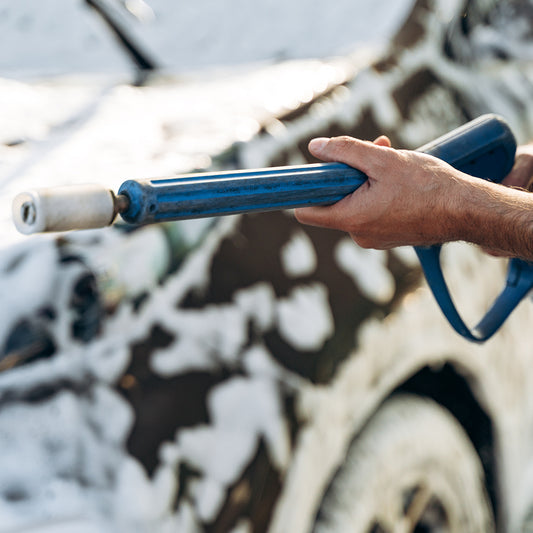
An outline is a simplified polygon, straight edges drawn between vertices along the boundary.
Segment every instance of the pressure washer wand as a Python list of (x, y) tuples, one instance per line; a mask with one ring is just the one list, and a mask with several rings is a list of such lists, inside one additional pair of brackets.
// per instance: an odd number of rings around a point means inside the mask
[(365, 181), (366, 177), (355, 169), (339, 163), (332, 163), (243, 171), (189, 174), (166, 179), (144, 180), (129, 180), (123, 183), (117, 195), (104, 187), (93, 185), (71, 186), (30, 191), (18, 195), (13, 202), (13, 217), (18, 230), (26, 234), (47, 231), (60, 231), (101, 227), (111, 224), (118, 213), (128, 223), (139, 224), (233, 214), (255, 211), (277, 210), (300, 206), (333, 203), (352, 192)]
[[(24, 234), (104, 227), (111, 224), (118, 213), (127, 223), (140, 224), (251, 212), (258, 212), (307, 206), (332, 204), (356, 190), (367, 178), (362, 172), (341, 163), (320, 163), (300, 166), (290, 166), (264, 169), (188, 174), (162, 179), (124, 181), (116, 195), (110, 190), (98, 185), (70, 186), (29, 191), (17, 195), (13, 202), (13, 217), (17, 229)], [(420, 151), (436, 156), (462, 171), (482, 178), (499, 181), (512, 169), (516, 146), (511, 130), (501, 118), (493, 114), (480, 117), (420, 148)]]
[[(341, 163), (324, 163), (320, 164), (242, 171), (183, 175), (167, 179), (124, 181), (116, 196), (112, 191), (100, 186), (76, 186), (38, 190), (19, 194), (13, 201), (13, 213), (15, 224), (20, 231), (27, 234), (45, 231), (59, 231), (102, 227), (111, 224), (118, 213), (126, 222), (137, 224), (249, 212), (275, 210), (311, 205), (331, 204), (357, 189), (366, 179), (365, 174)], [(443, 160), (460, 170), (474, 176), (499, 182), (508, 174), (514, 163), (516, 143), (510, 128), (502, 119), (494, 115), (485, 115), (418, 149)], [(463, 337), (473, 342), (483, 342), (494, 334), (521, 300), (533, 289), (533, 264), (515, 258), (510, 261), (507, 279), (503, 290), (475, 328), (468, 328), (455, 307), (445, 280), (440, 263), (440, 245), (415, 248), (429, 286), (449, 323)]]

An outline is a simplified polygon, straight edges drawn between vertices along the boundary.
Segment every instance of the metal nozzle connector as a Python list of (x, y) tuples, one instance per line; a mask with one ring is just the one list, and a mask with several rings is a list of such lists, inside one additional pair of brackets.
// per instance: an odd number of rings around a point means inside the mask
[(130, 201), (129, 197), (124, 194), (120, 194), (118, 195), (114, 195), (114, 211), (115, 215), (125, 213), (129, 209), (130, 205)]

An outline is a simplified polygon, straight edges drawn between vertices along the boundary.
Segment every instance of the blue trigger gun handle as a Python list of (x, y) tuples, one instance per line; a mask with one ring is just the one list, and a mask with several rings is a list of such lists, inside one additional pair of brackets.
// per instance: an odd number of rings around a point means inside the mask
[[(445, 136), (437, 141), (437, 147), (433, 142), (420, 149), (443, 159), (459, 170), (474, 176), (496, 182), (501, 182), (510, 171), (514, 163), (516, 148), (516, 142), (508, 125), (500, 118), (489, 114), (480, 118)], [(429, 286), (443, 313), (454, 330), (469, 341), (480, 343), (490, 338), (500, 327), (520, 302), (533, 288), (533, 264), (515, 257), (509, 261), (508, 270), (505, 286), (485, 315), (473, 329), (468, 328), (455, 307), (444, 277), (440, 262), (441, 245), (426, 247), (414, 247)], [(443, 142), (448, 136), (452, 138), (452, 143)]]

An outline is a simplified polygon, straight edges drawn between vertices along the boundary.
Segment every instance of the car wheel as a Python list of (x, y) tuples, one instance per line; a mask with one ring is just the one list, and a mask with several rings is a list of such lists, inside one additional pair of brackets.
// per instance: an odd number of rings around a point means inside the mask
[(344, 463), (331, 482), (317, 514), (313, 532), (318, 533), (360, 533), (414, 533), (431, 532), (448, 533), (491, 532), (495, 529), (491, 505), (485, 488), (483, 468), (475, 450), (464, 430), (449, 412), (431, 400), (411, 395), (397, 395), (387, 400), (351, 444)]

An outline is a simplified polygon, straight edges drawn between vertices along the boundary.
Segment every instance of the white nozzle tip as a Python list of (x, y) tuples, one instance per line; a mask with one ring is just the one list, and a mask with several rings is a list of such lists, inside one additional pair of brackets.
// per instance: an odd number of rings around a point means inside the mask
[(12, 211), (14, 223), (18, 231), (24, 234), (30, 234), (48, 231), (65, 231), (75, 229), (84, 229), (104, 227), (110, 224), (113, 220), (115, 212), (113, 192), (99, 185), (82, 185), (36, 190), (18, 194), (12, 202)]
[(42, 216), (37, 216), (42, 212), (39, 195), (32, 191), (18, 194), (13, 201), (12, 206), (13, 221), (18, 231), (24, 234), (30, 234), (45, 231), (45, 222)]

